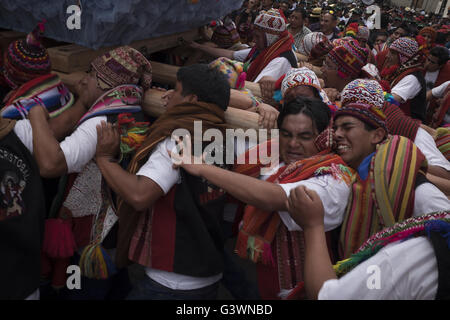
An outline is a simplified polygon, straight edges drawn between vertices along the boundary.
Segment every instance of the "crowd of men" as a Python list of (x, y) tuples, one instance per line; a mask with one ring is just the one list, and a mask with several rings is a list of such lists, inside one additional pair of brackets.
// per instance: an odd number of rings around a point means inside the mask
[[(155, 88), (150, 57), (128, 46), (118, 47), (94, 59), (73, 92), (51, 70), (51, 59), (41, 41), (45, 28), (41, 22), (26, 38), (11, 43), (1, 58), (0, 181), (0, 299), (193, 300), (217, 300), (220, 284), (236, 299), (450, 299), (450, 71), (449, 67), (450, 25), (448, 18), (413, 9), (382, 6), (380, 18), (372, 15), (361, 2), (247, 0), (241, 9), (203, 28), (203, 39), (164, 53), (164, 60), (179, 65), (174, 88)], [(278, 138), (273, 137), (243, 151), (209, 148), (207, 142), (194, 141), (196, 125), (200, 121), (203, 132), (211, 129), (226, 136), (226, 111), (232, 107), (259, 114), (259, 128), (279, 130)], [(157, 118), (151, 117), (144, 99), (146, 90), (161, 90), (165, 112)], [(270, 170), (259, 151), (255, 162), (249, 161), (255, 150), (276, 150), (278, 166)], [(68, 267), (76, 265), (81, 272), (81, 285), (73, 291), (67, 287), (72, 280)], [(380, 279), (374, 282), (375, 289), (368, 285), (369, 268), (378, 267)], [(209, 156), (235, 160), (226, 164), (204, 161)], [(261, 93), (252, 92), (247, 82), (257, 83)], [(176, 148), (182, 145), (192, 146), (192, 155)], [(143, 272), (136, 280), (136, 266)], [(173, 136), (181, 128), (183, 136)]]

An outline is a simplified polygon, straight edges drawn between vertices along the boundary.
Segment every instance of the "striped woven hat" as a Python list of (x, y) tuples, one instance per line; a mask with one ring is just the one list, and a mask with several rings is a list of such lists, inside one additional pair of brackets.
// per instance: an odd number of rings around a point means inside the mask
[(363, 66), (367, 64), (368, 56), (369, 54), (367, 49), (360, 47), (356, 41), (349, 40), (334, 48), (328, 53), (328, 57), (337, 65), (338, 69), (338, 74), (342, 74), (347, 77), (356, 78), (360, 73)]
[(123, 46), (112, 50), (92, 61), (91, 66), (97, 73), (97, 81), (100, 87), (105, 90), (108, 90), (118, 86), (126, 84), (139, 85), (145, 90), (149, 89), (151, 87), (152, 77), (152, 68), (150, 62), (137, 50), (128, 46)]
[(42, 36), (45, 29), (44, 26), (45, 20), (39, 23), (37, 27), (32, 32), (27, 35), (26, 39), (20, 39), (15, 41), (10, 44), (4, 54), (4, 60), (3, 75), (5, 80), (12, 89), (17, 89), (18, 87), (31, 80), (46, 74), (50, 73), (51, 69), (50, 59), (47, 51), (41, 43)]
[(388, 131), (386, 124), (386, 116), (382, 110), (384, 102), (384, 97), (383, 90), (377, 81), (361, 79), (356, 79), (348, 84), (344, 89), (341, 95), (341, 107), (336, 111), (334, 119), (340, 116), (345, 115), (353, 116), (370, 125), (375, 128), (382, 127), (387, 133)]

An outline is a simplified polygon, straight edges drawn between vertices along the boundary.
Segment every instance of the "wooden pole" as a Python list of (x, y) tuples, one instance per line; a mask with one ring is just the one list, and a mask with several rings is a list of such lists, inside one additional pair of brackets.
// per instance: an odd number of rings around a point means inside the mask
[[(259, 115), (256, 113), (230, 107), (228, 107), (225, 113), (225, 119), (231, 128), (241, 128), (245, 130), (250, 128), (257, 129), (259, 128), (258, 123)], [(161, 97), (164, 92), (156, 89), (150, 89), (145, 92), (143, 107), (145, 112), (151, 116), (158, 117), (165, 112), (165, 108), (161, 99)], [(66, 84), (70, 91), (74, 91), (76, 85), (84, 75), (83, 71), (70, 74), (66, 74), (57, 72), (53, 72), (61, 78), (62, 82)]]
[[(152, 76), (154, 81), (165, 84), (175, 85), (176, 81), (176, 74), (179, 68), (179, 67), (166, 64), (153, 61), (150, 61), (152, 66)], [(261, 92), (259, 84), (254, 82), (246, 81), (245, 84), (245, 88), (250, 90), (255, 96), (261, 97)]]

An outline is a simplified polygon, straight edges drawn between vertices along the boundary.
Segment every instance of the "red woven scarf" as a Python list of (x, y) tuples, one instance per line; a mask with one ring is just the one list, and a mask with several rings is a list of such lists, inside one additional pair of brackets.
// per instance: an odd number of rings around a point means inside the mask
[[(247, 71), (247, 81), (254, 81), (262, 70), (274, 59), (280, 56), (284, 52), (291, 50), (294, 40), (292, 36), (289, 32), (286, 31), (281, 34), (280, 39), (270, 46), (266, 48), (260, 53), (256, 57), (251, 63)], [(246, 61), (250, 60), (253, 56), (255, 54), (256, 48), (253, 48), (249, 53), (246, 59)]]

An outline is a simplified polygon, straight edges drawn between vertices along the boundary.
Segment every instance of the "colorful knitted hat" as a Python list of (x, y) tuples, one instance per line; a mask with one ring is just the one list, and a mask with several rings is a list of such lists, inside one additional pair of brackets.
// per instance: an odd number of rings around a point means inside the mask
[(240, 38), (238, 32), (234, 23), (231, 19), (226, 19), (223, 24), (217, 26), (215, 29), (211, 38), (211, 41), (218, 45), (221, 48), (228, 48), (240, 41)]
[(329, 52), (328, 57), (337, 65), (338, 69), (338, 74), (343, 78), (347, 77), (356, 78), (360, 73), (363, 66), (367, 64), (368, 56), (369, 55), (368, 50), (359, 46), (357, 42), (358, 41), (350, 40), (345, 42), (341, 45), (334, 48)]
[(306, 56), (309, 56), (311, 51), (313, 47), (323, 40), (323, 38), (326, 38), (322, 32), (312, 32), (305, 35), (303, 39), (299, 45), (298, 52)]
[(399, 59), (401, 64), (405, 63), (417, 54), (419, 50), (419, 46), (418, 44), (414, 39), (406, 37), (402, 37), (394, 41), (389, 47), (389, 49), (393, 50), (399, 54)]
[(352, 38), (356, 38), (358, 33), (358, 23), (354, 22), (355, 23), (350, 23), (346, 28), (345, 32), (345, 36), (352, 37)]
[(300, 68), (294, 68), (290, 69), (284, 78), (281, 85), (281, 91), (283, 98), (288, 90), (294, 88), (301, 85), (313, 87), (316, 91), (317, 90), (322, 99), (323, 102), (328, 104), (329, 102), (328, 98), (326, 94), (322, 89), (319, 80), (314, 72), (306, 67)]
[(286, 31), (286, 25), (285, 21), (283, 17), (277, 9), (271, 9), (267, 11), (261, 11), (255, 20), (254, 25), (258, 28), (262, 29), (266, 33), (267, 45), (270, 46), (274, 43), (279, 39), (281, 34)]
[(50, 73), (51, 69), (51, 65), (48, 53), (41, 43), (42, 35), (45, 29), (44, 26), (45, 20), (39, 23), (37, 27), (32, 32), (27, 35), (26, 39), (17, 40), (10, 44), (7, 50), (4, 54), (4, 64), (3, 75), (5, 80), (12, 89), (16, 89), (23, 84), (37, 77)]
[(382, 110), (384, 103), (384, 97), (383, 90), (377, 81), (371, 80), (357, 79), (347, 84), (341, 94), (341, 107), (336, 112), (334, 118), (335, 119), (340, 116), (345, 115), (353, 116), (366, 123), (376, 128), (380, 127), (384, 129), (388, 132), (386, 125), (386, 116)]
[(367, 41), (368, 41), (370, 35), (370, 31), (368, 27), (364, 26), (359, 26), (356, 38), (359, 39), (363, 39)]
[(93, 60), (91, 64), (92, 68), (97, 72), (97, 81), (100, 87), (105, 90), (111, 89), (120, 85), (127, 84), (140, 85), (145, 90), (150, 88), (152, 80), (152, 68), (150, 62), (137, 50), (128, 46), (123, 46), (112, 50), (105, 54)]
[(211, 62), (209, 65), (210, 68), (216, 68), (227, 77), (231, 88), (236, 89), (242, 89), (245, 85), (246, 74), (243, 70), (244, 64), (241, 62), (229, 59), (230, 58), (220, 57)]
[(424, 27), (419, 31), (419, 35), (427, 34), (427, 33), (431, 35), (432, 41), (433, 42), (435, 42), (437, 35), (437, 33), (435, 29), (431, 27)]

